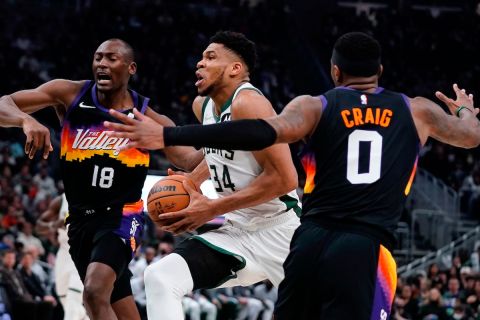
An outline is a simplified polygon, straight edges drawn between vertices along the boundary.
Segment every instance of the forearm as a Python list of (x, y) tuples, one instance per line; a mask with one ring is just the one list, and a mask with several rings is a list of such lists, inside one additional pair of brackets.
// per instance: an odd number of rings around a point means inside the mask
[(287, 190), (284, 186), (290, 185), (289, 183), (284, 181), (277, 175), (262, 173), (251, 183), (246, 188), (233, 193), (233, 194), (227, 196), (212, 200), (212, 206), (215, 211), (215, 216), (243, 208), (253, 207), (272, 200), (273, 199), (284, 195), (293, 190)]
[(211, 176), (205, 159), (203, 159), (203, 160), (193, 171), (189, 173), (188, 177), (192, 180), (197, 187), (198, 191), (200, 189), (200, 185)]
[(0, 98), (0, 126), (5, 127), (22, 127), (22, 126), (26, 118), (31, 118), (31, 116), (20, 110), (13, 100), (8, 94)]
[(165, 154), (168, 160), (176, 167), (189, 172), (195, 169), (203, 159), (203, 152), (200, 150), (195, 150), (194, 148), (188, 147), (174, 146), (176, 147), (169, 147), (164, 149)]
[(480, 143), (480, 122), (475, 114), (469, 110), (464, 109), (460, 112), (459, 117), (462, 123), (461, 127), (465, 129), (465, 147), (469, 148), (468, 147), (472, 148), (477, 147)]
[(208, 147), (220, 149), (226, 149), (245, 150), (250, 151), (263, 149), (275, 143), (277, 137), (275, 129), (264, 120), (239, 120), (210, 125), (192, 125), (177, 127), (164, 127), (164, 138), (165, 146), (182, 145), (200, 147)]

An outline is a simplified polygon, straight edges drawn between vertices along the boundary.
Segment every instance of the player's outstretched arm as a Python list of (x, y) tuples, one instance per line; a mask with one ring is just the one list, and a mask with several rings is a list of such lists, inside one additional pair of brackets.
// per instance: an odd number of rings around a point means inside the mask
[(477, 118), (478, 110), (473, 107), (473, 96), (469, 95), (463, 90), (459, 89), (458, 86), (454, 85), (454, 90), (456, 94), (456, 100), (450, 99), (440, 92), (436, 93), (437, 97), (447, 105), (453, 115), (448, 115), (441, 107), (432, 101), (422, 97), (418, 97), (411, 99), (412, 111), (417, 129), (422, 143), (425, 143), (428, 137), (431, 137), (445, 143), (455, 146), (465, 148), (474, 148), (480, 144), (480, 123)]
[(0, 126), (7, 127), (21, 127), (26, 135), (25, 153), (32, 159), (36, 151), (43, 148), (43, 157), (47, 158), (50, 151), (53, 150), (50, 140), (50, 131), (28, 114), (49, 106), (58, 105), (65, 106), (72, 101), (84, 82), (76, 82), (65, 80), (53, 80), (34, 89), (24, 90), (16, 92), (10, 95), (6, 95), (0, 98)]
[(37, 221), (35, 229), (38, 234), (46, 236), (49, 232), (56, 231), (56, 229), (63, 225), (63, 221), (58, 219), (62, 200), (62, 196), (58, 196), (51, 201), (46, 211), (42, 213)]

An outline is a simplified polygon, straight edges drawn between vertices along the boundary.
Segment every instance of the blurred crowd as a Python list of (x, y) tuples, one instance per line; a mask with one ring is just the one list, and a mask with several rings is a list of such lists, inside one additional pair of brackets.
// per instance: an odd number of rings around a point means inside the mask
[[(10, 0), (0, 2), (0, 11), (6, 19), (0, 19), (0, 68), (6, 76), (0, 83), (0, 95), (35, 86), (54, 78), (91, 79), (91, 62), (94, 50), (105, 38), (120, 37), (131, 43), (137, 53), (138, 73), (131, 81), (132, 88), (152, 99), (152, 107), (180, 124), (196, 122), (190, 108), (196, 93), (194, 70), (209, 37), (221, 28), (243, 32), (258, 44), (259, 62), (251, 81), (264, 92), (278, 111), (293, 97), (305, 92), (296, 81), (302, 72), (295, 69), (295, 57), (284, 49), (300, 40), (315, 50), (317, 63), (311, 62), (312, 69), (319, 65), (318, 72), (328, 76), (330, 48), (337, 37), (346, 30), (364, 30), (376, 36), (383, 45), (385, 72), (381, 85), (413, 95), (422, 95), (432, 98), (438, 88), (451, 95), (450, 85), (455, 81), (476, 95), (480, 86), (480, 67), (475, 61), (479, 43), (480, 19), (471, 0), (462, 9), (462, 13), (448, 13), (435, 16), (426, 11), (388, 10), (360, 14), (352, 9), (328, 9), (310, 12), (315, 14), (313, 22), (318, 26), (309, 34), (294, 39), (287, 29), (303, 19), (281, 0), (256, 1), (214, 0), (188, 1), (165, 0), (143, 1), (47, 1)], [(54, 291), (52, 271), (57, 244), (54, 231), (47, 237), (39, 237), (35, 231), (36, 221), (54, 197), (64, 191), (58, 169), (59, 125), (52, 110), (38, 112), (35, 116), (54, 129), (53, 142), (55, 150), (48, 160), (26, 158), (23, 151), (24, 137), (20, 129), (0, 129), (0, 250), (2, 256), (0, 272), (0, 318), (11, 306), (7, 298), (20, 300), (36, 308), (39, 319), (61, 319), (61, 311)], [(395, 319), (477, 319), (480, 296), (479, 266), (459, 257), (446, 272), (432, 266), (426, 274), (399, 280)], [(277, 293), (270, 283), (260, 283), (253, 287), (203, 291), (195, 292), (184, 299), (184, 309), (190, 319), (269, 319)], [(422, 150), (420, 165), (462, 194), (462, 210), (474, 218), (480, 218), (480, 167), (477, 150), (459, 150), (432, 141)], [(144, 244), (131, 264), (133, 286), (139, 309), (145, 311), (143, 271), (148, 264), (170, 252), (179, 240), (158, 230), (150, 223), (145, 234)], [(153, 153), (151, 168), (165, 170), (169, 165), (161, 153)], [(325, 90), (332, 84), (319, 81), (317, 94)], [(15, 283), (3, 284), (4, 274), (17, 279)], [(448, 64), (442, 59), (446, 54), (455, 60)], [(427, 316), (438, 312), (437, 318)]]
[(411, 276), (404, 278), (399, 277), (397, 287), (392, 314), (392, 319), (397, 320), (480, 320), (480, 266), (479, 262), (480, 252), (480, 243), (477, 242), (475, 250), (471, 252), (460, 250), (451, 257), (444, 257), (441, 263), (431, 263), (427, 270), (422, 270)]

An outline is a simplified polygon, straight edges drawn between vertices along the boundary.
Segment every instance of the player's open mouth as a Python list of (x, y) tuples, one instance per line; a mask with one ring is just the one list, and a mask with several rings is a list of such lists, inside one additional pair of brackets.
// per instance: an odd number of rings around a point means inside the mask
[(106, 84), (110, 82), (111, 81), (111, 77), (108, 74), (104, 73), (97, 73), (97, 83), (100, 84)]
[(202, 75), (200, 73), (196, 72), (197, 79), (198, 79), (195, 84), (196, 87), (198, 87), (203, 83), (204, 79)]

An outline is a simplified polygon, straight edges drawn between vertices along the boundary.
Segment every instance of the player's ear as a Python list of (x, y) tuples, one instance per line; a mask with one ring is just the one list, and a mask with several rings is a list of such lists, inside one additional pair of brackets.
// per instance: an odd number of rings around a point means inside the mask
[(383, 66), (384, 65), (380, 64), (379, 70), (377, 74), (378, 78), (380, 78), (383, 73)]
[(129, 73), (130, 75), (134, 75), (136, 73), (137, 69), (137, 64), (135, 62), (131, 62), (129, 65)]
[(238, 75), (240, 73), (244, 70), (244, 67), (242, 63), (240, 62), (233, 62), (232, 64), (231, 71), (231, 75)]
[(331, 70), (331, 74), (333, 79), (335, 83), (338, 83), (342, 81), (342, 73), (340, 69), (339, 69), (337, 65), (333, 64), (332, 63)]

